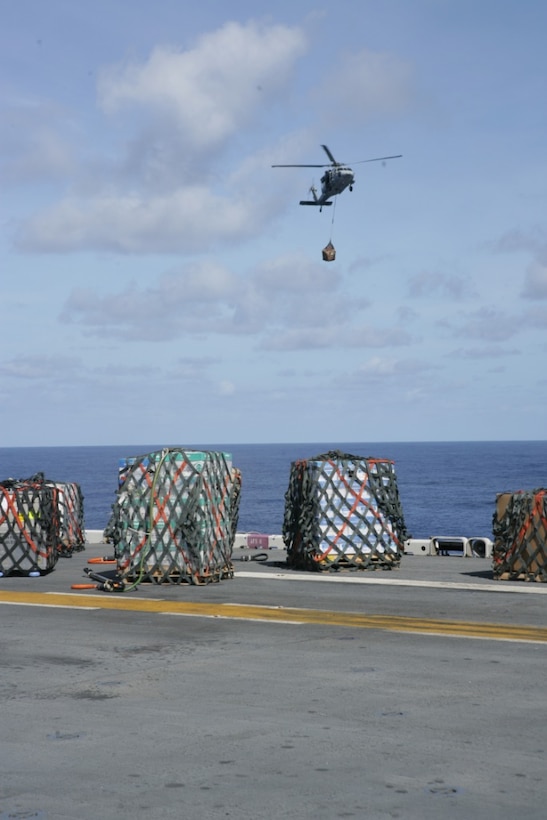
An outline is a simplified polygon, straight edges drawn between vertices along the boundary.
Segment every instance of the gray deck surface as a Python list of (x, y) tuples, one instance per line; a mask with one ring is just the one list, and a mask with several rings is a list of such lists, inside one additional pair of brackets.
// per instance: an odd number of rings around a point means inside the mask
[[(547, 585), (493, 581), (489, 559), (405, 556), (398, 571), (328, 575), (288, 572), (282, 550), (270, 550), (266, 564), (238, 560), (249, 552), (235, 551), (236, 578), (205, 587), (144, 585), (119, 597), (94, 591), (75, 594), (92, 609), (74, 605), (70, 585), (81, 582), (88, 557), (108, 554), (109, 546), (94, 544), (69, 559), (61, 559), (52, 573), (40, 578), (0, 578), (2, 679), (0, 819), (95, 820), (102, 818), (232, 818), (252, 820), (271, 818), (358, 818), (542, 820), (547, 816), (545, 686), (547, 647)], [(208, 616), (180, 614), (177, 604), (210, 604)], [(275, 621), (260, 620), (256, 607), (275, 607)], [(118, 610), (99, 606), (119, 598), (136, 609)], [(507, 628), (519, 625), (532, 627), (520, 637), (508, 636)], [(488, 637), (477, 637), (483, 623), (493, 624)], [(309, 611), (310, 622), (298, 621), (296, 609)], [(453, 622), (466, 634), (457, 636)]]

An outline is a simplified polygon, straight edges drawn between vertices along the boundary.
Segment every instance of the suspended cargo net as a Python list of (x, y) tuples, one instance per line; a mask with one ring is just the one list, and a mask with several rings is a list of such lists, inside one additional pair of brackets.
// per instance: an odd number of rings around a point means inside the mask
[(292, 462), (288, 489), (285, 495), (285, 510), (283, 528), (283, 538), (287, 548), (287, 563), (294, 568), (322, 570), (338, 570), (342, 568), (375, 569), (390, 569), (399, 564), (407, 534), (399, 496), (393, 462), (388, 460), (361, 457), (334, 450), (307, 460)]
[(123, 581), (138, 583), (143, 581), (202, 584), (233, 577), (232, 553), (238, 518), (241, 479), (240, 472), (232, 466), (230, 454), (175, 448), (167, 449), (120, 461), (119, 486), (111, 517), (104, 532), (105, 539), (114, 545), (118, 574)]
[(0, 483), (0, 572), (5, 575), (14, 573), (28, 575), (50, 571), (56, 564), (59, 554), (59, 535), (58, 490), (42, 481), (8, 479)]
[(322, 251), (322, 255), (323, 261), (335, 261), (336, 256), (336, 252), (334, 246), (330, 240), (329, 243), (324, 247)]
[(496, 511), (493, 518), (493, 530), (494, 540), (492, 557), (494, 578), (504, 580), (521, 580), (547, 582), (547, 489), (536, 489), (531, 491), (521, 491), (514, 493), (503, 493), (498, 495), (496, 501)]

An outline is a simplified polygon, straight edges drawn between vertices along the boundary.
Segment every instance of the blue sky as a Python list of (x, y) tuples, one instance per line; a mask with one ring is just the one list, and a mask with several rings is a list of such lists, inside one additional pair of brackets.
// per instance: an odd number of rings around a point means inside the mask
[[(0, 247), (2, 344), (0, 350), (0, 443), (4, 446), (103, 444), (465, 440), (546, 438), (547, 268), (547, 107), (545, 103), (547, 6), (540, 2), (445, 0), (301, 0), (297, 3), (144, 1), (4, 0), (0, 41)], [(320, 169), (271, 169), (274, 163), (322, 163), (324, 142), (342, 163), (401, 153), (402, 159), (353, 166), (357, 184), (322, 212), (297, 205), (321, 174)], [(331, 237), (337, 253), (335, 262), (322, 262), (321, 251)]]

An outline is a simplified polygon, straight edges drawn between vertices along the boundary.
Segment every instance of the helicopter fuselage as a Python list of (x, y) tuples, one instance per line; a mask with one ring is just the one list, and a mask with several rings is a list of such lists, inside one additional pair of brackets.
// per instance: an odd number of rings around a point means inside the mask
[(351, 168), (338, 165), (334, 165), (334, 167), (327, 169), (321, 178), (321, 195), (317, 196), (317, 192), (313, 184), (310, 190), (313, 196), (313, 200), (301, 200), (299, 205), (318, 206), (322, 210), (323, 206), (328, 206), (332, 205), (331, 198), (343, 192), (346, 188), (353, 189), (354, 179), (354, 174)]
[(331, 169), (327, 169), (321, 179), (322, 190), (321, 191), (321, 198), (325, 201), (333, 196), (340, 194), (347, 188), (353, 186), (354, 182), (354, 173), (349, 167), (336, 167)]

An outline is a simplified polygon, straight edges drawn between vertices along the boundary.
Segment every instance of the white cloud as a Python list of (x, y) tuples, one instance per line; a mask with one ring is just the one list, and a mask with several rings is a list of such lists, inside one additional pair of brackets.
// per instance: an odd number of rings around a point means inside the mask
[(91, 332), (131, 340), (163, 341), (186, 335), (203, 334), (209, 332), (220, 332), (232, 323), (233, 306), (237, 301), (241, 286), (240, 280), (226, 269), (210, 261), (188, 266), (182, 271), (165, 274), (159, 278), (157, 285), (142, 290), (132, 283), (124, 291), (99, 296), (90, 288), (75, 289), (69, 296), (60, 315), (61, 321), (81, 324)]
[[(278, 197), (280, 177), (265, 194), (257, 164), (265, 175), (270, 170), (263, 143), (254, 156), (246, 149), (219, 171), (216, 163), (230, 151), (231, 141), (245, 130), (269, 123), (292, 77), (297, 62), (307, 48), (303, 30), (282, 25), (241, 24), (233, 22), (201, 37), (193, 48), (183, 51), (157, 46), (145, 62), (120, 65), (103, 70), (99, 83), (99, 102), (105, 112), (123, 112), (126, 143), (121, 149), (115, 147), (120, 132), (104, 128), (99, 157), (74, 174), (68, 194), (20, 223), (14, 239), (19, 250), (37, 252), (72, 252), (92, 249), (121, 253), (191, 253), (209, 250), (221, 244), (241, 241), (258, 234), (284, 204)], [(62, 165), (61, 146), (46, 132), (33, 152), (39, 161)], [(33, 172), (29, 158), (26, 171)]]
[(81, 366), (79, 360), (75, 357), (59, 355), (25, 355), (17, 356), (0, 364), (0, 374), (6, 378), (12, 378), (33, 381), (39, 380), (48, 382), (55, 381), (70, 380), (77, 376)]
[(395, 402), (399, 405), (405, 393), (415, 401), (430, 394), (431, 388), (437, 385), (441, 369), (427, 361), (411, 358), (403, 358), (387, 355), (375, 355), (363, 361), (352, 370), (342, 371), (334, 377), (333, 382), (339, 389), (358, 393), (363, 396), (363, 407), (369, 406), (387, 407)]
[(108, 335), (128, 341), (163, 341), (186, 336), (227, 334), (235, 336), (254, 335), (264, 349), (287, 349), (332, 346), (343, 347), (399, 345), (409, 343), (410, 336), (399, 329), (376, 329), (358, 324), (359, 314), (369, 305), (366, 300), (346, 292), (344, 278), (297, 254), (271, 259), (250, 272), (235, 273), (212, 259), (182, 266), (158, 277), (157, 282), (143, 289), (132, 282), (121, 291), (98, 295), (92, 288), (75, 288), (64, 303), (60, 318), (63, 323), (79, 324), (91, 334)]
[(314, 263), (309, 256), (302, 253), (292, 253), (281, 255), (264, 262), (257, 268), (256, 279), (257, 283), (266, 290), (270, 292), (277, 292), (281, 289), (295, 294), (299, 292), (309, 295), (311, 291), (333, 292), (339, 288), (341, 281), (341, 275), (338, 271), (332, 272), (332, 270), (320, 262)]
[[(257, 349), (275, 351), (408, 347), (417, 340), (399, 324), (379, 326), (363, 321), (363, 314), (371, 306), (365, 298), (356, 298), (347, 288), (348, 282), (340, 275), (295, 253), (269, 260), (250, 272), (240, 271), (236, 274), (212, 259), (186, 265), (161, 275), (153, 285), (143, 288), (132, 282), (121, 291), (97, 294), (93, 288), (75, 288), (67, 298), (59, 318), (64, 325), (80, 325), (86, 335), (110, 336), (129, 343), (147, 341), (159, 342), (182, 338), (244, 335), (253, 337)], [(187, 373), (187, 362), (180, 367)]]
[(256, 111), (262, 106), (264, 95), (269, 98), (278, 94), (290, 80), (295, 63), (306, 51), (306, 42), (302, 30), (281, 25), (263, 25), (253, 22), (245, 24), (229, 22), (217, 30), (200, 37), (194, 48), (184, 52), (164, 47), (154, 49), (146, 63), (118, 65), (102, 72), (99, 87), (99, 102), (106, 111), (116, 111), (129, 105), (165, 115), (176, 124), (187, 147), (200, 151), (220, 144), (251, 121)]
[(123, 253), (157, 253), (190, 252), (208, 249), (223, 241), (235, 241), (253, 235), (266, 218), (266, 205), (260, 206), (260, 202), (219, 196), (204, 187), (197, 186), (154, 198), (137, 194), (114, 194), (89, 200), (67, 199), (30, 219), (20, 227), (16, 238), (18, 247), (23, 250), (50, 252), (74, 251), (94, 248)]

